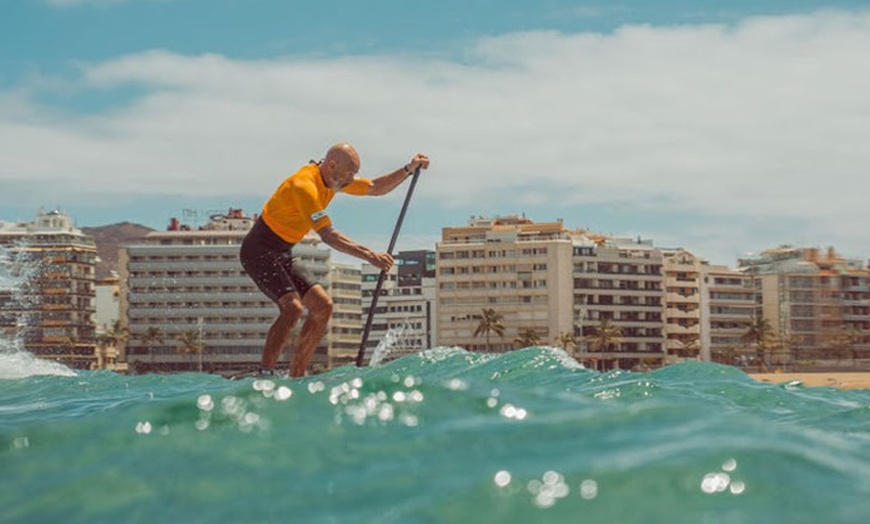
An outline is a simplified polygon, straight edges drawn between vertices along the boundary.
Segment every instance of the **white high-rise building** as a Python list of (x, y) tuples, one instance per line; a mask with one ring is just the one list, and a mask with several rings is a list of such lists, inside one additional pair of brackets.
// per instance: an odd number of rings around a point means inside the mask
[(816, 248), (780, 246), (739, 261), (740, 268), (752, 277), (757, 299), (756, 313), (766, 320), (772, 331), (775, 340), (769, 343), (772, 350), (768, 356), (768, 364), (790, 364), (794, 362), (837, 358), (832, 353), (846, 350), (864, 352), (870, 348), (867, 342), (870, 329), (870, 274), (864, 261), (844, 258), (831, 248), (824, 252)]
[(18, 338), (25, 349), (42, 358), (56, 360), (72, 368), (93, 369), (102, 365), (96, 354), (94, 323), (96, 247), (93, 238), (75, 227), (70, 217), (58, 211), (45, 212), (40, 210), (33, 222), (19, 223), (0, 222), (0, 263), (13, 266), (13, 272), (21, 277), (17, 289), (6, 289), (0, 285), (0, 330)]
[[(438, 344), (444, 346), (459, 346), (471, 351), (503, 352), (514, 349), (516, 340), (521, 333), (534, 333), (541, 345), (553, 345), (560, 333), (572, 332), (572, 238), (561, 222), (537, 223), (524, 217), (507, 216), (493, 218), (473, 217), (466, 226), (442, 228), (442, 241), (437, 243), (437, 264)], [(492, 310), (503, 318), (504, 333), (502, 337), (490, 333), (488, 344), (485, 336), (474, 336), (485, 310)]]
[(702, 299), (701, 295), (702, 273), (706, 261), (683, 249), (664, 250), (665, 306), (665, 328), (668, 362), (673, 363), (681, 360), (699, 358), (702, 346)]
[(333, 368), (355, 363), (356, 357), (361, 339), (362, 325), (362, 281), (361, 270), (358, 265), (332, 263), (330, 273), (329, 292), (333, 301), (333, 311), (329, 326), (329, 367)]
[(713, 360), (728, 364), (735, 364), (750, 351), (744, 338), (749, 329), (757, 307), (755, 290), (753, 286), (753, 278), (745, 272), (732, 269), (725, 266), (704, 265), (700, 268), (702, 272), (701, 297), (701, 344), (700, 351), (701, 359), (705, 361)]
[[(574, 237), (573, 273), (574, 279), (574, 308), (577, 320), (577, 333), (586, 349), (599, 349), (583, 356), (601, 370), (616, 367), (632, 368), (640, 364), (656, 366), (662, 364), (666, 356), (664, 324), (663, 254), (649, 241), (582, 234)], [(605, 323), (619, 329), (617, 339), (606, 348), (594, 348), (598, 343), (598, 334)]]
[[(278, 314), (277, 306), (268, 299), (245, 273), (239, 261), (239, 246), (256, 218), (246, 216), (241, 210), (232, 209), (228, 214), (212, 216), (208, 224), (196, 230), (180, 225), (174, 218), (167, 231), (149, 233), (141, 242), (122, 247), (119, 259), (121, 287), (121, 317), (131, 332), (124, 351), (130, 370), (135, 373), (201, 370), (212, 372), (230, 372), (244, 370), (259, 366), (266, 333)], [(328, 280), (330, 252), (310, 237), (294, 247), (294, 255), (301, 257), (315, 276), (324, 282)], [(326, 337), (316, 351), (311, 364), (313, 370), (326, 369), (330, 362)], [(280, 365), (289, 365), (293, 348), (292, 342), (285, 350)]]
[[(527, 343), (533, 333), (539, 345), (557, 345), (569, 335), (575, 336), (574, 354), (589, 364), (602, 368), (633, 367), (642, 363), (656, 365), (664, 359), (662, 253), (648, 241), (614, 238), (566, 229), (562, 222), (536, 223), (524, 217), (510, 216), (491, 219), (476, 217), (465, 227), (445, 227), (438, 245), (438, 324), (440, 345), (457, 345), (473, 351), (506, 351)], [(490, 309), (501, 316), (505, 336), (490, 335), (488, 345), (484, 335), (475, 336), (485, 311)], [(594, 341), (602, 325), (611, 325), (618, 334), (606, 347), (600, 348)]]
[[(399, 252), (394, 258), (396, 262), (386, 276), (381, 292), (367, 343), (366, 354), (367, 359), (371, 359), (377, 346), (391, 330), (395, 338), (384, 358), (390, 360), (436, 346), (437, 335), (435, 321), (437, 311), (435, 285), (435, 251), (428, 250)], [(366, 262), (362, 267), (363, 323), (367, 319), (372, 299), (381, 271)]]

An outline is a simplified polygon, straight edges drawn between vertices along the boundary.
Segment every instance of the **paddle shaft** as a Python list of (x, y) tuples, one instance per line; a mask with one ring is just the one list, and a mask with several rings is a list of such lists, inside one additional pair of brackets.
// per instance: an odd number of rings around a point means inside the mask
[[(373, 295), (356, 360), (357, 367), (362, 367), (368, 340), (377, 304), (387, 273), (386, 271), (382, 270), (379, 275), (375, 290)], [(420, 172), (420, 166), (413, 173), (411, 182), (389, 244), (387, 253), (392, 255), (412, 195), (418, 180)]]

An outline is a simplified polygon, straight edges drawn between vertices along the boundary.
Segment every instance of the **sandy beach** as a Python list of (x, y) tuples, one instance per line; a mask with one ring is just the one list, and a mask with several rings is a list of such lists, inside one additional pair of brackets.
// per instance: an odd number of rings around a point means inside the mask
[(749, 375), (758, 380), (763, 382), (776, 383), (783, 383), (793, 381), (800, 381), (804, 386), (811, 387), (817, 387), (822, 386), (843, 389), (870, 389), (870, 372), (807, 372), (803, 373), (758, 373)]

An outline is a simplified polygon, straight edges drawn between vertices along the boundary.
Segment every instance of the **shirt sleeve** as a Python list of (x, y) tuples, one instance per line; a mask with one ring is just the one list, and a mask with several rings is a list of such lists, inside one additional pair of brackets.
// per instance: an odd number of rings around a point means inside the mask
[(352, 182), (342, 189), (342, 192), (353, 195), (360, 196), (368, 195), (373, 183), (369, 178), (357, 177)]
[(323, 208), (318, 200), (316, 187), (312, 184), (303, 183), (294, 185), (291, 192), (292, 197), (297, 209), (305, 220), (313, 230), (318, 231), (323, 228), (332, 225), (331, 220)]

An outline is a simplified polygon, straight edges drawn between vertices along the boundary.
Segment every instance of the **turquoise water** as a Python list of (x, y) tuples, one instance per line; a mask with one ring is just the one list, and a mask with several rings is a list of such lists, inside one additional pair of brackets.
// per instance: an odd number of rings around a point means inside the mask
[(851, 391), (758, 383), (734, 368), (700, 363), (682, 364), (647, 373), (613, 372), (603, 374), (583, 369), (559, 350), (533, 347), (503, 355), (483, 355), (442, 347), (373, 368), (345, 368), (301, 380), (225, 380), (211, 375), (125, 376), (104, 372), (70, 372), (32, 359), (0, 360), (0, 429), (0, 522), (550, 522), (665, 523), (870, 522), (870, 390)]

